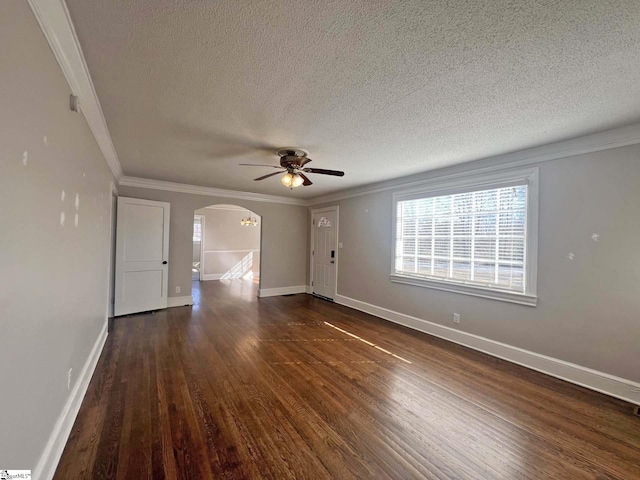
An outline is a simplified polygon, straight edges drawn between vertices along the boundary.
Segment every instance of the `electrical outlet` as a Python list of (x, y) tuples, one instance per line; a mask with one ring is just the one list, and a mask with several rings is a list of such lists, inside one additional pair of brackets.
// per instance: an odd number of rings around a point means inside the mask
[(68, 386), (67, 384), (68, 390), (70, 390), (72, 375), (72, 368), (70, 368), (68, 372), (68, 376), (67, 380)]
[(181, 288), (180, 286), (176, 286), (175, 291), (175, 293), (181, 293)]
[(460, 322), (460, 314), (456, 313), (453, 313), (453, 321), (454, 323), (459, 324)]

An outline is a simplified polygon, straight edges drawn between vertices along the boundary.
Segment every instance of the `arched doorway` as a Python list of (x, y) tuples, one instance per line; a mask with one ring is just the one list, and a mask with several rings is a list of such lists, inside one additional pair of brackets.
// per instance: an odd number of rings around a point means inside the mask
[(259, 286), (260, 276), (261, 232), (262, 219), (259, 215), (243, 207), (227, 204), (215, 204), (194, 211), (193, 253), (192, 272), (194, 281), (237, 281), (250, 282)]

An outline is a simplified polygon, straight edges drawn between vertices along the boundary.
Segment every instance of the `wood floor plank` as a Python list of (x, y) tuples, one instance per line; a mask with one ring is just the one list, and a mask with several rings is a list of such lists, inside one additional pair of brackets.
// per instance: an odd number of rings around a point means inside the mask
[(433, 479), (559, 479), (640, 479), (640, 423), (629, 404), (454, 344), (304, 294), (257, 299), (255, 283), (244, 280), (193, 283), (196, 305), (116, 319), (54, 478), (58, 479), (236, 479), (253, 478), (286, 479), (424, 478)]

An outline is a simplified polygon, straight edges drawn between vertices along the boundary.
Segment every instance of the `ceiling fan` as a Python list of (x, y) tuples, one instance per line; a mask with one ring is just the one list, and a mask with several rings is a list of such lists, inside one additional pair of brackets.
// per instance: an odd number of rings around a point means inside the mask
[(254, 179), (254, 181), (260, 181), (286, 171), (285, 175), (280, 179), (283, 185), (292, 189), (301, 186), (308, 186), (312, 185), (311, 180), (304, 173), (322, 174), (342, 177), (345, 173), (341, 171), (306, 167), (304, 166), (312, 161), (308, 156), (307, 152), (303, 150), (295, 148), (282, 148), (276, 152), (280, 157), (280, 166), (260, 164), (239, 164), (243, 166), (256, 166), (276, 168), (278, 172), (271, 173)]

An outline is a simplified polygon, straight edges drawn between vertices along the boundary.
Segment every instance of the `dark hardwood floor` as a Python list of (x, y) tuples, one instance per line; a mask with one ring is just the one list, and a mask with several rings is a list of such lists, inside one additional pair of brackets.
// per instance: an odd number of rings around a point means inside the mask
[(305, 294), (257, 299), (255, 284), (236, 279), (230, 282), (204, 282), (194, 293), (197, 305), (116, 319), (56, 473), (56, 479), (220, 479), (224, 478), (367, 479), (640, 479), (640, 418), (634, 417), (629, 404), (447, 342)]

